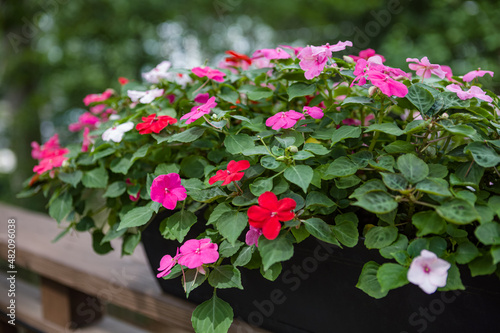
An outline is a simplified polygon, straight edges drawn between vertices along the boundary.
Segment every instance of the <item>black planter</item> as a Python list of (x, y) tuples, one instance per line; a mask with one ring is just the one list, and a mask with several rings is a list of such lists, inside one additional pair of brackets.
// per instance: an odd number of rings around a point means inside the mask
[[(273, 282), (264, 279), (258, 270), (241, 269), (244, 290), (232, 289), (216, 291), (218, 296), (231, 304), (236, 318), (271, 331), (287, 333), (322, 332), (359, 333), (363, 332), (398, 333), (426, 332), (431, 333), (463, 332), (500, 333), (500, 283), (497, 277), (478, 277), (471, 279), (467, 271), (462, 272), (462, 281), (466, 287), (466, 291), (437, 292), (429, 296), (412, 284), (389, 292), (385, 298), (376, 300), (355, 287), (363, 265), (371, 259), (379, 263), (386, 261), (374, 250), (370, 251), (360, 246), (342, 249), (311, 239), (296, 245), (293, 259), (282, 263), (283, 269), (279, 278)], [(162, 255), (175, 253), (178, 243), (163, 239), (158, 230), (163, 216), (154, 221), (143, 233), (143, 241), (154, 275)], [(185, 295), (179, 279), (169, 280), (157, 279), (164, 292), (183, 298)], [(212, 297), (213, 289), (206, 282), (190, 294), (189, 300), (198, 304)], [(241, 326), (237, 332), (252, 332), (250, 326)], [(197, 233), (189, 236), (196, 237)]]

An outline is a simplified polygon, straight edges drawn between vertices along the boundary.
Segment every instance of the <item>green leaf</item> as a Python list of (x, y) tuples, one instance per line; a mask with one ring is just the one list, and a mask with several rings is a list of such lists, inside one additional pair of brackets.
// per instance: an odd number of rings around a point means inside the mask
[(399, 140), (397, 140), (384, 147), (384, 150), (389, 154), (396, 154), (411, 153), (415, 152), (415, 145), (412, 144), (408, 142)]
[(236, 241), (247, 225), (248, 223), (248, 218), (246, 214), (242, 212), (231, 211), (223, 214), (216, 222), (217, 228), (221, 235), (227, 239), (231, 244), (235, 244)]
[(270, 191), (272, 190), (273, 186), (273, 179), (271, 178), (257, 178), (253, 183), (249, 185), (250, 190), (252, 194), (258, 197), (265, 192)]
[(119, 230), (118, 229), (120, 225), (119, 223), (115, 223), (107, 232), (104, 237), (101, 241), (101, 244), (103, 244), (119, 237), (123, 236), (127, 231), (127, 229), (123, 229)]
[(464, 150), (465, 153), (470, 152), (472, 155), (476, 163), (485, 168), (497, 166), (500, 162), (500, 157), (493, 148), (488, 147), (485, 143), (477, 142), (472, 142), (465, 147)]
[(390, 135), (399, 136), (405, 133), (404, 132), (404, 131), (399, 128), (395, 123), (382, 123), (380, 124), (373, 124), (368, 127), (365, 131), (366, 132), (364, 133), (373, 131), (382, 132)]
[(49, 210), (49, 215), (53, 218), (59, 223), (72, 211), (73, 207), (73, 198), (68, 192), (64, 192), (63, 194), (58, 196), (55, 200), (50, 203)]
[(327, 148), (320, 144), (314, 143), (305, 143), (304, 147), (303, 149), (307, 151), (311, 152), (316, 155), (325, 155), (329, 153), (331, 151), (327, 149)]
[(151, 218), (153, 214), (153, 210), (151, 209), (150, 205), (145, 205), (147, 206), (137, 207), (130, 210), (123, 216), (120, 222), (118, 230), (131, 227), (135, 227), (145, 225)]
[(116, 181), (108, 186), (105, 193), (104, 192), (103, 197), (108, 197), (113, 198), (118, 197), (124, 193), (126, 192), (127, 186), (125, 182), (123, 181)]
[(352, 175), (356, 173), (358, 169), (357, 165), (348, 158), (343, 156), (334, 160), (330, 165), (326, 171), (324, 175), (335, 177), (344, 177)]
[(131, 255), (134, 251), (137, 246), (140, 242), (141, 238), (141, 232), (134, 234), (128, 234), (123, 240), (122, 250), (122, 254)]
[(431, 211), (424, 211), (416, 213), (412, 217), (412, 223), (418, 228), (417, 236), (420, 237), (430, 234), (441, 234), (445, 232), (447, 225), (443, 218), (441, 218), (435, 211), (429, 210)]
[(213, 187), (209, 188), (200, 190), (194, 189), (190, 190), (188, 194), (192, 199), (199, 202), (203, 202), (207, 203), (212, 202), (217, 199), (222, 197), (226, 197), (228, 195), (219, 187)]
[(338, 142), (348, 138), (359, 138), (361, 135), (361, 130), (359, 127), (353, 126), (344, 125), (334, 131), (332, 136), (331, 139), (331, 146), (332, 146)]
[(373, 213), (382, 214), (388, 213), (392, 211), (398, 207), (398, 203), (385, 191), (375, 190), (366, 193), (359, 197), (358, 201), (352, 204), (361, 207)]
[(260, 269), (261, 275), (268, 280), (273, 281), (275, 281), (280, 274), (282, 270), (282, 266), (280, 262), (273, 264), (268, 270), (264, 270), (261, 266)]
[(475, 229), (475, 234), (478, 239), (482, 243), (486, 245), (500, 245), (500, 224), (496, 222), (489, 222), (480, 225)]
[(445, 287), (438, 288), (438, 291), (459, 290), (465, 290), (465, 288), (461, 280), (460, 276), (460, 272), (456, 264), (453, 263), (449, 269), (447, 278), (446, 285)]
[(373, 160), (373, 154), (369, 151), (366, 150), (362, 150), (350, 155), (349, 158), (356, 164), (358, 168), (363, 168), (367, 166), (369, 162)]
[(296, 153), (292, 155), (293, 159), (298, 161), (310, 159), (308, 158), (311, 158), (315, 156), (311, 153), (306, 151), (299, 151)]
[(289, 97), (288, 99), (290, 102), (293, 98), (298, 97), (304, 96), (311, 95), (316, 91), (316, 86), (313, 84), (308, 84), (300, 82), (298, 82), (293, 84), (287, 89), (287, 93)]
[(237, 91), (231, 86), (227, 85), (221, 85), (221, 90), (219, 94), (217, 96), (222, 99), (233, 104), (236, 104), (239, 97), (239, 95)]
[(201, 127), (193, 127), (181, 132), (173, 135), (168, 138), (168, 142), (183, 142), (185, 143), (194, 141), (201, 137), (205, 131), (205, 128)]
[(386, 263), (379, 267), (376, 275), (381, 287), (383, 291), (387, 291), (398, 288), (405, 285), (409, 283), (407, 276), (408, 268), (397, 264), (391, 263)]
[(237, 241), (233, 244), (232, 244), (226, 240), (224, 240), (220, 245), (218, 250), (221, 257), (230, 257), (236, 253), (241, 247), (244, 243), (239, 241)]
[(285, 236), (287, 235), (282, 235), (273, 240), (269, 240), (264, 237), (259, 237), (258, 249), (261, 256), (264, 270), (268, 270), (274, 263), (285, 261), (289, 259), (293, 256), (293, 245), (291, 241)]
[(303, 220), (306, 229), (310, 234), (319, 239), (325, 242), (340, 246), (340, 245), (331, 226), (326, 223), (322, 220), (318, 218), (312, 218), (307, 220)]
[(440, 196), (453, 196), (449, 190), (449, 184), (444, 179), (436, 178), (427, 178), (422, 181), (417, 183), (416, 189), (422, 192)]
[(421, 181), (427, 177), (429, 173), (429, 169), (427, 165), (424, 161), (412, 154), (406, 154), (401, 156), (397, 160), (397, 166), (400, 171), (405, 178), (412, 184)]
[(239, 270), (231, 265), (223, 265), (215, 268), (210, 272), (208, 279), (209, 283), (215, 288), (222, 289), (230, 288), (234, 288), (243, 289), (241, 282), (241, 274)]
[(215, 223), (224, 213), (232, 211), (232, 209), (228, 204), (224, 203), (220, 203), (220, 204), (216, 206), (214, 210), (212, 212), (206, 224), (209, 225)]
[(388, 246), (381, 248), (379, 251), (382, 256), (387, 259), (391, 259), (395, 258), (395, 255), (400, 252), (406, 252), (408, 245), (408, 237), (402, 234), (399, 234), (397, 239), (395, 242)]
[(255, 143), (249, 135), (243, 134), (236, 135), (229, 135), (225, 137), (224, 144), (228, 152), (231, 154), (236, 155), (241, 154), (245, 150), (251, 149), (255, 147)]
[(405, 97), (422, 113), (426, 115), (429, 110), (434, 104), (435, 100), (432, 94), (426, 89), (418, 85), (411, 85), (408, 89), (408, 93)]
[(305, 193), (307, 193), (307, 189), (312, 180), (313, 176), (313, 171), (311, 167), (306, 165), (299, 165), (295, 166), (291, 166), (286, 169), (284, 173), (284, 177), (289, 181), (297, 185), (302, 188)]
[(229, 304), (219, 298), (214, 294), (212, 298), (197, 306), (193, 312), (191, 320), (194, 329), (196, 333), (227, 333), (233, 320), (233, 310)]
[(183, 284), (186, 295), (186, 298), (188, 298), (190, 293), (191, 292), (198, 287), (203, 284), (207, 277), (207, 275), (201, 274), (195, 269), (190, 269), (185, 272), (185, 280)]
[(243, 89), (240, 88), (240, 92), (242, 92), (246, 93), (248, 98), (255, 101), (265, 98), (269, 98), (273, 95), (273, 91), (269, 88), (265, 87), (261, 87), (245, 85)]
[(429, 173), (428, 177), (431, 178), (443, 178), (447, 176), (448, 172), (448, 170), (446, 166), (439, 164), (428, 164), (429, 169)]
[(92, 246), (94, 251), (98, 254), (102, 255), (108, 253), (113, 250), (112, 245), (108, 242), (102, 243), (102, 240), (104, 236), (101, 230), (95, 230), (92, 234)]
[(453, 199), (437, 207), (436, 210), (437, 213), (446, 220), (453, 223), (462, 225), (471, 223), (479, 217), (474, 207), (468, 202), (462, 199)]
[(349, 176), (339, 178), (335, 178), (335, 185), (336, 185), (338, 189), (344, 189), (352, 187), (359, 184), (361, 181), (362, 180), (358, 177), (354, 175)]
[(165, 238), (174, 240), (176, 239), (179, 243), (183, 242), (185, 237), (189, 231), (192, 225), (194, 225), (197, 221), (196, 215), (189, 211), (185, 210), (182, 210), (172, 215), (162, 222), (160, 226), (160, 231)]
[(449, 126), (445, 124), (441, 124), (445, 129), (447, 131), (453, 134), (462, 136), (467, 137), (471, 137), (475, 135), (476, 134), (476, 130), (470, 126), (466, 125), (455, 125)]
[(124, 157), (120, 159), (115, 159), (111, 162), (110, 167), (111, 171), (115, 173), (121, 173), (125, 175), (126, 175), (133, 163), (131, 162), (130, 158), (126, 157)]
[(236, 258), (233, 264), (235, 267), (238, 266), (243, 266), (247, 264), (251, 260), (253, 252), (254, 246), (244, 246)]
[(386, 296), (388, 292), (387, 290), (383, 290), (377, 277), (377, 272), (380, 267), (380, 265), (373, 261), (368, 261), (363, 267), (356, 287), (360, 289), (370, 296), (378, 299), (382, 298)]
[(500, 262), (500, 246), (493, 246), (490, 251), (493, 261), (494, 266)]
[(272, 156), (266, 156), (262, 157), (260, 162), (263, 167), (267, 169), (273, 170), (277, 169), (283, 165), (284, 165), (282, 162), (278, 161)]
[(378, 179), (372, 179), (370, 180), (369, 180), (364, 184), (359, 187), (351, 194), (350, 198), (354, 198), (358, 199), (368, 192), (376, 190), (384, 191), (388, 190), (387, 189), (382, 181)]
[(103, 168), (105, 167), (100, 167), (84, 173), (82, 178), (82, 182), (85, 187), (92, 188), (106, 188), (108, 181), (108, 176), (107, 171)]
[(389, 173), (381, 173), (384, 184), (389, 188), (396, 191), (402, 191), (406, 190), (408, 186), (408, 182), (405, 177), (404, 178), (401, 174)]
[(58, 174), (58, 178), (62, 181), (71, 185), (76, 188), (76, 187), (81, 180), (83, 175), (82, 171), (81, 170), (77, 170), (71, 173), (59, 172)]
[(312, 191), (307, 195), (306, 200), (306, 208), (310, 207), (311, 206), (332, 207), (336, 205), (328, 196), (320, 192), (314, 191)]
[(183, 159), (180, 165), (180, 169), (185, 176), (189, 178), (201, 178), (204, 174), (204, 169), (208, 164), (204, 157), (197, 155), (189, 155)]
[(385, 247), (393, 243), (397, 239), (398, 235), (398, 228), (391, 226), (383, 227), (375, 226), (368, 230), (365, 236), (365, 246), (369, 249), (380, 249)]
[(393, 156), (389, 155), (385, 155), (378, 158), (376, 163), (372, 161), (369, 162), (369, 165), (378, 170), (380, 170), (394, 172), (393, 167), (395, 165), (395, 161)]
[(373, 102), (374, 101), (370, 98), (361, 96), (357, 96), (355, 97), (348, 97), (343, 100), (341, 104), (342, 106), (354, 104), (363, 104), (361, 105), (372, 104)]
[(473, 277), (481, 275), (489, 275), (496, 271), (496, 266), (497, 265), (493, 264), (493, 259), (490, 253), (486, 253), (481, 256), (479, 256), (473, 260), (473, 261), (468, 264), (469, 267), (471, 272), (471, 276)]
[(479, 251), (475, 245), (471, 242), (469, 240), (458, 245), (455, 257), (457, 263), (462, 264), (466, 264), (470, 262), (480, 254)]
[[(349, 213), (341, 215), (337, 215), (335, 219), (336, 224), (332, 227), (335, 237), (344, 245), (348, 247), (353, 247), (358, 244), (359, 234), (357, 227), (358, 220), (356, 216), (349, 216)], [(352, 217), (350, 219), (346, 217)], [(345, 218), (341, 218), (344, 216)]]

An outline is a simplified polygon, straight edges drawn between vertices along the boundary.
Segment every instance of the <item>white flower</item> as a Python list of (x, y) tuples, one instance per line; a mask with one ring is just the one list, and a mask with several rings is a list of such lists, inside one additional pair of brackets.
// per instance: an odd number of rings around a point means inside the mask
[(119, 141), (120, 143), (123, 138), (124, 134), (134, 128), (134, 123), (132, 122), (127, 122), (114, 127), (110, 128), (105, 131), (102, 135), (102, 139), (105, 141), (110, 141), (110, 140), (118, 143)]
[(160, 78), (161, 79), (168, 79), (172, 73), (168, 73), (169, 68), (171, 67), (171, 63), (168, 61), (163, 61), (150, 71), (145, 73), (142, 73), (143, 78), (147, 81), (154, 84), (159, 83)]
[(138, 102), (138, 101), (143, 104), (146, 104), (151, 103), (154, 99), (163, 95), (164, 91), (163, 89), (156, 88), (151, 90), (146, 91), (128, 90), (127, 93), (130, 98), (131, 98), (132, 102)]
[(446, 284), (448, 271), (451, 266), (448, 262), (442, 259), (438, 258), (436, 254), (424, 249), (418, 257), (414, 258), (407, 273), (407, 277), (410, 282), (419, 286), (425, 293), (430, 294), (435, 292), (438, 287), (444, 287)]

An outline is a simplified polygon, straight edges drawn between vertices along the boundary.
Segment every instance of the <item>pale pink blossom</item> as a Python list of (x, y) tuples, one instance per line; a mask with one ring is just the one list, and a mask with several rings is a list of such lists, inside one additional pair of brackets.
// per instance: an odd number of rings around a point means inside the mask
[(337, 44), (333, 45), (326, 44), (322, 46), (310, 46), (303, 48), (297, 56), (300, 60), (299, 64), (301, 68), (305, 71), (305, 78), (309, 80), (320, 75), (324, 68), (328, 60), (332, 56), (332, 52), (343, 50), (348, 46), (352, 46), (352, 42), (348, 41), (344, 42), (338, 42)]
[(291, 58), (290, 54), (279, 47), (278, 47), (274, 49), (261, 49), (257, 50), (253, 53), (252, 58), (265, 58), (270, 60), (279, 59), (286, 59)]
[(100, 119), (94, 115), (88, 112), (86, 112), (79, 116), (78, 121), (78, 122), (70, 124), (68, 127), (69, 131), (75, 132), (79, 131), (84, 128), (87, 128), (96, 129), (100, 121)]
[(425, 293), (430, 294), (434, 293), (438, 287), (442, 287), (446, 286), (448, 271), (451, 266), (451, 264), (445, 260), (438, 258), (436, 254), (425, 249), (421, 251), (420, 255), (413, 259), (407, 274), (407, 277), (410, 282), (419, 286)]
[(266, 120), (266, 126), (272, 127), (272, 129), (277, 130), (281, 128), (285, 129), (293, 127), (299, 119), (305, 119), (303, 114), (293, 110), (290, 110), (285, 112), (280, 112), (272, 116)]
[(479, 99), (483, 100), (487, 102), (492, 102), (493, 100), (490, 96), (486, 95), (486, 93), (480, 88), (476, 86), (472, 86), (469, 90), (465, 91), (463, 91), (461, 87), (457, 84), (451, 84), (447, 86), (446, 85), (446, 89), (453, 92), (457, 93), (457, 95), (461, 100), (465, 100), (470, 99), (475, 97)]
[(294, 55), (297, 56), (300, 52), (301, 50), (302, 52), (303, 47), (295, 47), (287, 45), (279, 45), (280, 47), (284, 49), (288, 49), (292, 51), (293, 51)]
[(262, 229), (251, 226), (245, 237), (245, 241), (248, 246), (252, 246), (253, 245), (258, 246), (258, 238), (263, 234)]
[(415, 64), (410, 64), (408, 65), (410, 69), (415, 70), (417, 75), (423, 78), (430, 78), (433, 73), (441, 79), (445, 78), (446, 74), (441, 68), (441, 66), (437, 64), (431, 64), (427, 57), (423, 57), (420, 61), (416, 58), (407, 58), (405, 62), (415, 62)]
[(471, 82), (474, 78), (478, 77), (482, 77), (486, 74), (488, 74), (492, 77), (494, 76), (494, 72), (490, 71), (486, 71), (478, 69), (479, 70), (475, 70), (468, 73), (463, 76), (463, 81), (466, 82)]
[(190, 112), (186, 114), (180, 118), (182, 120), (187, 119), (186, 124), (189, 124), (195, 121), (204, 115), (210, 113), (212, 108), (214, 108), (217, 104), (215, 101), (215, 97), (211, 97), (205, 104), (193, 107)]
[(116, 126), (112, 127), (106, 130), (102, 135), (103, 142), (104, 141), (113, 141), (118, 143), (122, 141), (124, 134), (134, 128), (134, 123), (132, 122), (127, 122)]
[(453, 75), (451, 68), (449, 66), (441, 65), (441, 69), (445, 72), (445, 76), (448, 81), (454, 81), (452, 77)]
[(208, 77), (208, 78), (218, 82), (222, 82), (224, 81), (224, 77), (226, 74), (216, 69), (213, 69), (207, 66), (208, 67), (196, 67), (192, 69), (192, 71), (196, 76), (201, 77)]
[(106, 104), (99, 104), (89, 108), (90, 112), (92, 112), (94, 114), (99, 114), (106, 108)]
[(150, 71), (145, 73), (142, 73), (142, 77), (147, 81), (151, 83), (155, 84), (159, 83), (161, 79), (167, 79), (173, 74), (168, 72), (172, 64), (168, 61), (163, 61)]
[(324, 115), (323, 111), (321, 108), (314, 106), (315, 107), (304, 106), (303, 111), (307, 113), (310, 116), (315, 119), (321, 119)]
[(106, 100), (111, 97), (114, 92), (112, 89), (107, 89), (101, 94), (90, 94), (86, 96), (83, 100), (84, 104), (87, 106), (92, 103), (105, 101)]
[(378, 87), (381, 91), (383, 93), (388, 96), (396, 96), (401, 98), (406, 96), (408, 89), (405, 84), (402, 83), (393, 79), (388, 75), (375, 71), (368, 71), (368, 78), (374, 86)]
[(215, 263), (219, 258), (218, 248), (217, 244), (210, 242), (212, 241), (208, 238), (198, 240), (196, 239), (187, 240), (180, 248), (180, 252), (181, 256), (178, 260), (178, 263), (191, 269), (200, 267), (205, 264)]
[(158, 176), (154, 179), (150, 188), (150, 192), (151, 200), (157, 202), (161, 203), (166, 209), (172, 210), (176, 208), (177, 201), (181, 201), (186, 200), (187, 196), (185, 187), (181, 185), (181, 180), (179, 174), (175, 173), (171, 173), (167, 174)]
[(127, 95), (131, 98), (132, 102), (139, 102), (143, 104), (147, 104), (152, 102), (155, 99), (163, 95), (164, 91), (163, 89), (156, 88), (149, 90), (145, 91), (129, 90), (127, 91)]

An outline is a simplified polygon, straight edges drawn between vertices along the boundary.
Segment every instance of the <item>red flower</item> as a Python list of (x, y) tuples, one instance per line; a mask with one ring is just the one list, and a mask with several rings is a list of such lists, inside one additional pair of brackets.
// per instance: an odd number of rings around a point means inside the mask
[(252, 59), (246, 55), (230, 50), (224, 52), (232, 57), (226, 57), (225, 60), (227, 62), (238, 64), (244, 61), (245, 62), (249, 65), (253, 64), (252, 63)]
[(222, 185), (226, 185), (232, 182), (241, 180), (244, 175), (244, 172), (239, 172), (247, 169), (251, 166), (248, 160), (242, 160), (237, 162), (233, 160), (228, 163), (227, 170), (218, 170), (215, 176), (211, 177), (209, 180), (209, 184), (211, 185), (218, 181), (224, 180), (223, 181)]
[(255, 205), (250, 207), (247, 212), (250, 226), (257, 228), (261, 228), (264, 236), (268, 239), (271, 240), (275, 239), (279, 234), (281, 227), (280, 221), (289, 221), (295, 217), (294, 210), (296, 206), (296, 202), (290, 198), (286, 198), (278, 200), (276, 195), (269, 191), (261, 195), (258, 200), (259, 206)]
[(128, 83), (129, 81), (130, 80), (124, 77), (119, 77), (118, 80), (120, 84), (120, 85), (124, 85)]
[(163, 129), (170, 124), (175, 124), (178, 120), (169, 116), (156, 116), (156, 114), (153, 114), (146, 117), (142, 117), (142, 123), (137, 123), (136, 128), (140, 134), (159, 133)]

